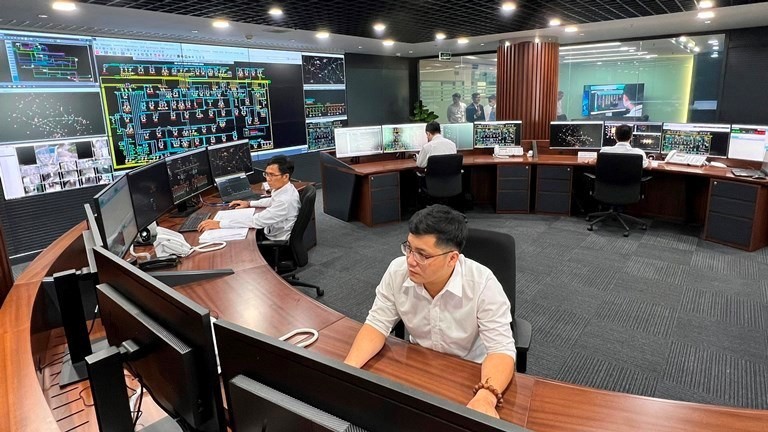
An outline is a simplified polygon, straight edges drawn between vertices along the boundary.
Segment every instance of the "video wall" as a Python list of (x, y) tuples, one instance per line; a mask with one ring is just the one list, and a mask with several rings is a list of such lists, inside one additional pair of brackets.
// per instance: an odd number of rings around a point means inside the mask
[[(343, 55), (281, 51), (151, 41), (0, 31), (0, 120), (4, 125), (0, 130), (0, 146), (27, 147), (43, 144), (56, 147), (78, 138), (101, 140), (106, 143), (110, 170), (125, 170), (192, 149), (247, 139), (252, 152), (286, 148), (298, 148), (313, 151), (335, 148), (334, 129), (347, 125), (345, 65)], [(21, 168), (12, 172), (14, 164), (5, 163), (1, 174), (5, 184), (23, 182)], [(21, 196), (57, 190), (52, 187), (31, 187)], [(6, 198), (18, 197), (4, 187)], [(14, 150), (1, 153), (6, 159)], [(105, 170), (99, 157), (99, 172)], [(24, 167), (28, 159), (15, 163)], [(28, 150), (20, 150), (19, 154), (29, 154)]]

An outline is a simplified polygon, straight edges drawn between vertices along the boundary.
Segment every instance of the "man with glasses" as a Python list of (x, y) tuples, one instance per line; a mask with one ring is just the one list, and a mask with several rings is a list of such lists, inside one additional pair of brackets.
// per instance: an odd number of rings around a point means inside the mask
[(461, 255), (468, 232), (464, 216), (446, 206), (434, 205), (415, 213), (409, 222), (409, 234), (401, 249), (404, 255), (392, 261), (376, 290), (376, 299), (345, 360), (350, 366), (361, 367), (382, 349), (394, 325), (401, 319), (410, 335), (410, 342), (438, 351), (454, 355), (483, 364), (480, 382), (475, 388), (475, 395), (466, 406), (498, 418), (496, 407), (501, 405), (501, 394), (513, 376), (516, 351), (510, 324), (511, 320), (510, 304), (499, 282), (489, 269)]
[[(284, 240), (288, 239), (298, 214), (300, 206), (299, 194), (294, 185), (289, 181), (294, 169), (294, 163), (285, 156), (279, 155), (270, 159), (263, 174), (270, 187), (271, 193), (270, 197), (254, 201), (235, 200), (228, 204), (230, 208), (264, 207), (263, 211), (254, 213), (252, 217), (239, 220), (219, 221), (209, 219), (200, 223), (198, 231), (203, 232), (210, 229), (229, 228), (256, 228), (260, 230), (257, 234), (257, 241), (263, 236), (271, 240)], [(264, 258), (269, 258), (267, 253)]]

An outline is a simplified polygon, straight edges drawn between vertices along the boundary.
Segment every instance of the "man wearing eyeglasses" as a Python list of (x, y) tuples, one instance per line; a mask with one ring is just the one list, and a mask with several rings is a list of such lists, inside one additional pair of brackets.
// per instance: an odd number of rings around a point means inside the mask
[(270, 187), (271, 193), (270, 197), (254, 201), (235, 200), (228, 204), (230, 208), (264, 207), (263, 211), (254, 213), (252, 217), (246, 219), (225, 221), (205, 220), (199, 224), (198, 231), (203, 232), (210, 229), (229, 228), (252, 228), (263, 229), (263, 235), (270, 240), (284, 240), (288, 239), (298, 214), (300, 206), (299, 194), (294, 185), (289, 181), (294, 169), (293, 161), (284, 156), (280, 155), (271, 158), (263, 174)]
[(510, 304), (499, 282), (489, 269), (461, 255), (468, 231), (463, 215), (443, 205), (433, 205), (416, 213), (409, 222), (409, 234), (401, 249), (404, 255), (392, 261), (376, 290), (376, 299), (345, 360), (350, 366), (361, 367), (382, 349), (390, 332), (398, 320), (402, 320), (410, 336), (410, 341), (430, 349), (458, 356), (482, 364), (481, 379), (474, 396), (466, 406), (498, 418), (496, 407), (501, 405), (501, 394), (513, 377), (516, 352), (511, 326)]

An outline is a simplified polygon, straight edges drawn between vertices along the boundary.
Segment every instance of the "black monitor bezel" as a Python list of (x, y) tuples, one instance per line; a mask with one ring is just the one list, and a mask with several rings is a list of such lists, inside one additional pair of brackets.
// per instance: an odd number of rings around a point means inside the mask
[[(589, 151), (593, 151), (601, 149), (603, 145), (604, 131), (605, 126), (603, 121), (596, 121), (556, 121), (550, 122), (550, 134), (549, 149), (556, 150), (570, 150)], [(601, 124), (600, 141), (599, 146), (591, 147), (556, 147), (552, 146), (552, 126), (556, 124), (585, 124), (594, 125)]]
[[(122, 175), (95, 195), (92, 200), (93, 205), (92, 208), (97, 225), (102, 244), (106, 248), (108, 244), (107, 239), (107, 233), (104, 227), (103, 218), (103, 214), (99, 200), (104, 195), (113, 188), (118, 187), (119, 182), (126, 182), (125, 187), (129, 188), (127, 176), (126, 175)], [(126, 243), (120, 255), (121, 257), (125, 255), (129, 249), (135, 238), (126, 239)], [(133, 221), (136, 228), (136, 236), (138, 236), (140, 229), (136, 220), (135, 213), (133, 209), (133, 201), (131, 196), (131, 210), (133, 213)], [(130, 188), (129, 190), (129, 198), (130, 196)]]
[[(173, 198), (170, 187), (165, 159), (161, 159), (130, 171), (125, 175), (128, 179), (129, 189), (135, 217), (137, 225), (140, 231), (154, 222), (161, 216), (173, 208)], [(131, 179), (145, 171), (152, 169), (156, 169), (160, 165), (164, 166), (162, 170), (165, 175), (161, 179), (153, 178), (154, 181), (160, 181), (165, 180), (168, 187), (170, 205), (163, 209), (158, 209), (152, 216), (154, 217), (150, 219), (143, 214), (140, 216), (136, 210), (135, 196), (140, 192), (131, 187)], [(149, 222), (145, 224), (140, 222), (141, 217), (141, 221), (148, 220)]]
[[(198, 148), (200, 149), (189, 150), (185, 152), (165, 158), (166, 162), (166, 166), (168, 174), (169, 184), (171, 188), (172, 200), (175, 206), (185, 201), (193, 196), (203, 192), (215, 186), (210, 165), (210, 155), (206, 148)], [(207, 176), (208, 184), (203, 188), (190, 193), (182, 199), (176, 200), (173, 196), (173, 184), (171, 184), (171, 175), (170, 166), (168, 165), (168, 161), (172, 161), (180, 159), (189, 158), (199, 154), (205, 154), (205, 157), (208, 171)]]
[(211, 173), (211, 175), (214, 179), (220, 177), (228, 175), (234, 174), (242, 171), (235, 171), (219, 175), (214, 175), (214, 159), (215, 159), (211, 153), (221, 149), (237, 145), (247, 147), (249, 155), (250, 163), (250, 170), (244, 174), (248, 175), (253, 173), (253, 157), (251, 156), (250, 145), (250, 141), (247, 139), (243, 139), (235, 141), (228, 143), (223, 143), (214, 145), (210, 145), (206, 147), (208, 152), (209, 160), (209, 166)]
[(701, 155), (710, 158), (718, 158), (723, 159), (727, 158), (729, 152), (730, 144), (731, 124), (721, 123), (691, 123), (669, 122), (664, 122), (662, 128), (662, 133), (660, 145), (660, 150), (661, 154), (668, 154), (669, 152), (664, 152), (664, 135), (668, 129), (667, 126), (672, 125), (700, 126), (727, 129), (728, 137), (726, 144), (725, 155), (711, 155), (711, 145), (707, 155)]

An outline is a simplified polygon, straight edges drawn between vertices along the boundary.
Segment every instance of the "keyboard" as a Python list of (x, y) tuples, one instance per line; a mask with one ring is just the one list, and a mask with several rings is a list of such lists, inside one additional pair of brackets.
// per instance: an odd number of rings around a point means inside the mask
[(743, 177), (764, 178), (765, 176), (760, 170), (750, 169), (734, 168), (730, 170), (734, 176)]
[(196, 231), (199, 224), (211, 216), (211, 212), (202, 211), (198, 211), (187, 217), (187, 218), (178, 230), (178, 232), (189, 232)]

